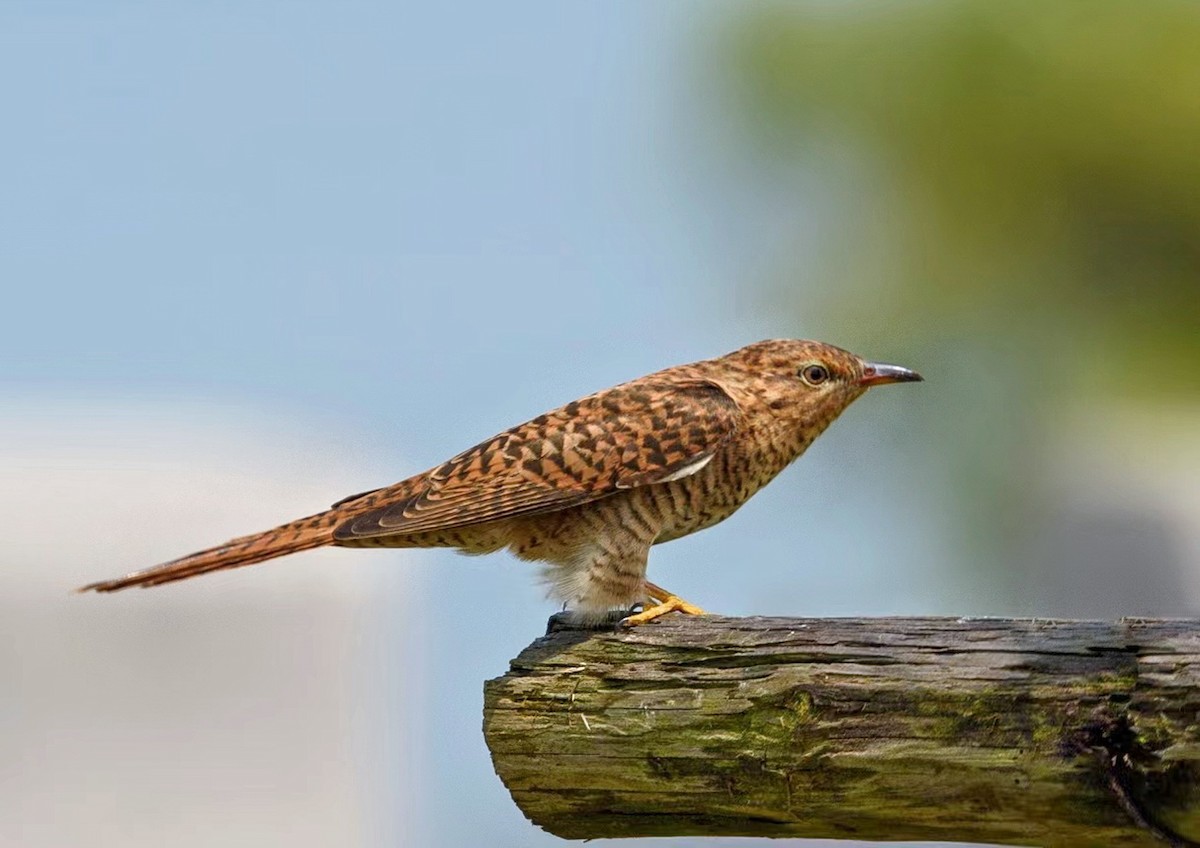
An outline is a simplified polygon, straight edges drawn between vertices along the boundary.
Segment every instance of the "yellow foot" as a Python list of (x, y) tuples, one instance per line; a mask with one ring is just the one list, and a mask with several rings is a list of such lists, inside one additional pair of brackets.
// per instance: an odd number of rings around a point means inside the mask
[(704, 610), (684, 600), (662, 588), (654, 584), (647, 582), (645, 588), (648, 596), (657, 603), (641, 612), (622, 619), (621, 625), (627, 627), (637, 626), (653, 620), (673, 611), (677, 611), (692, 615), (702, 615), (707, 614)]

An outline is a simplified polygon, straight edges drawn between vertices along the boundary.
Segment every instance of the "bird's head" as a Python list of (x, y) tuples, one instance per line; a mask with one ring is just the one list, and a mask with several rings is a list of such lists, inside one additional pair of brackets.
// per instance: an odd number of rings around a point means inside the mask
[(743, 391), (747, 391), (771, 409), (774, 417), (797, 426), (813, 439), (850, 404), (870, 387), (890, 383), (922, 381), (919, 374), (907, 368), (868, 361), (843, 349), (821, 342), (805, 340), (769, 340), (756, 343), (732, 352), (721, 359)]

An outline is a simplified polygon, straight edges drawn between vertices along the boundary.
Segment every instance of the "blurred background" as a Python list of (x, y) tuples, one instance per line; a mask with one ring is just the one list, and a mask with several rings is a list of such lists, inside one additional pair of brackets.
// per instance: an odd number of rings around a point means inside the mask
[(650, 573), (691, 601), (727, 614), (1120, 616), (1200, 613), (1200, 7), (1184, 2), (699, 2), (554, 4), (2, 2), (0, 6), (0, 281), (0, 498), (7, 521), (0, 614), (0, 845), (543, 846), (558, 842), (525, 822), (492, 772), (480, 730), (483, 679), (501, 674), (553, 611), (526, 564), (433, 551), (323, 551), (148, 592), (81, 598), (67, 589), (318, 510), (339, 497), (411, 475), (516, 422), (610, 384), (767, 337), (814, 337), (923, 371), (926, 384), (862, 398), (802, 460), (724, 525), (655, 550)]

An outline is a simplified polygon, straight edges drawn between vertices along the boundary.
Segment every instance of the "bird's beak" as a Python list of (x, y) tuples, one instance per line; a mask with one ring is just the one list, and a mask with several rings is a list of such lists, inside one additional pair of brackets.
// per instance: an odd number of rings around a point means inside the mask
[(859, 384), (864, 387), (869, 387), (883, 384), (901, 382), (912, 382), (923, 381), (923, 377), (915, 371), (900, 366), (870, 362), (866, 364)]

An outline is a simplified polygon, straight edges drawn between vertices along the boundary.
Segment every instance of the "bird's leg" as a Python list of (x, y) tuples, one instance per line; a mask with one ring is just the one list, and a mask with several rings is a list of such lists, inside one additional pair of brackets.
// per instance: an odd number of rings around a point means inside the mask
[(702, 615), (706, 614), (704, 610), (686, 601), (657, 585), (646, 581), (644, 585), (647, 596), (656, 604), (638, 613), (624, 618), (621, 622), (622, 626), (631, 627), (646, 623), (673, 611), (694, 615)]

